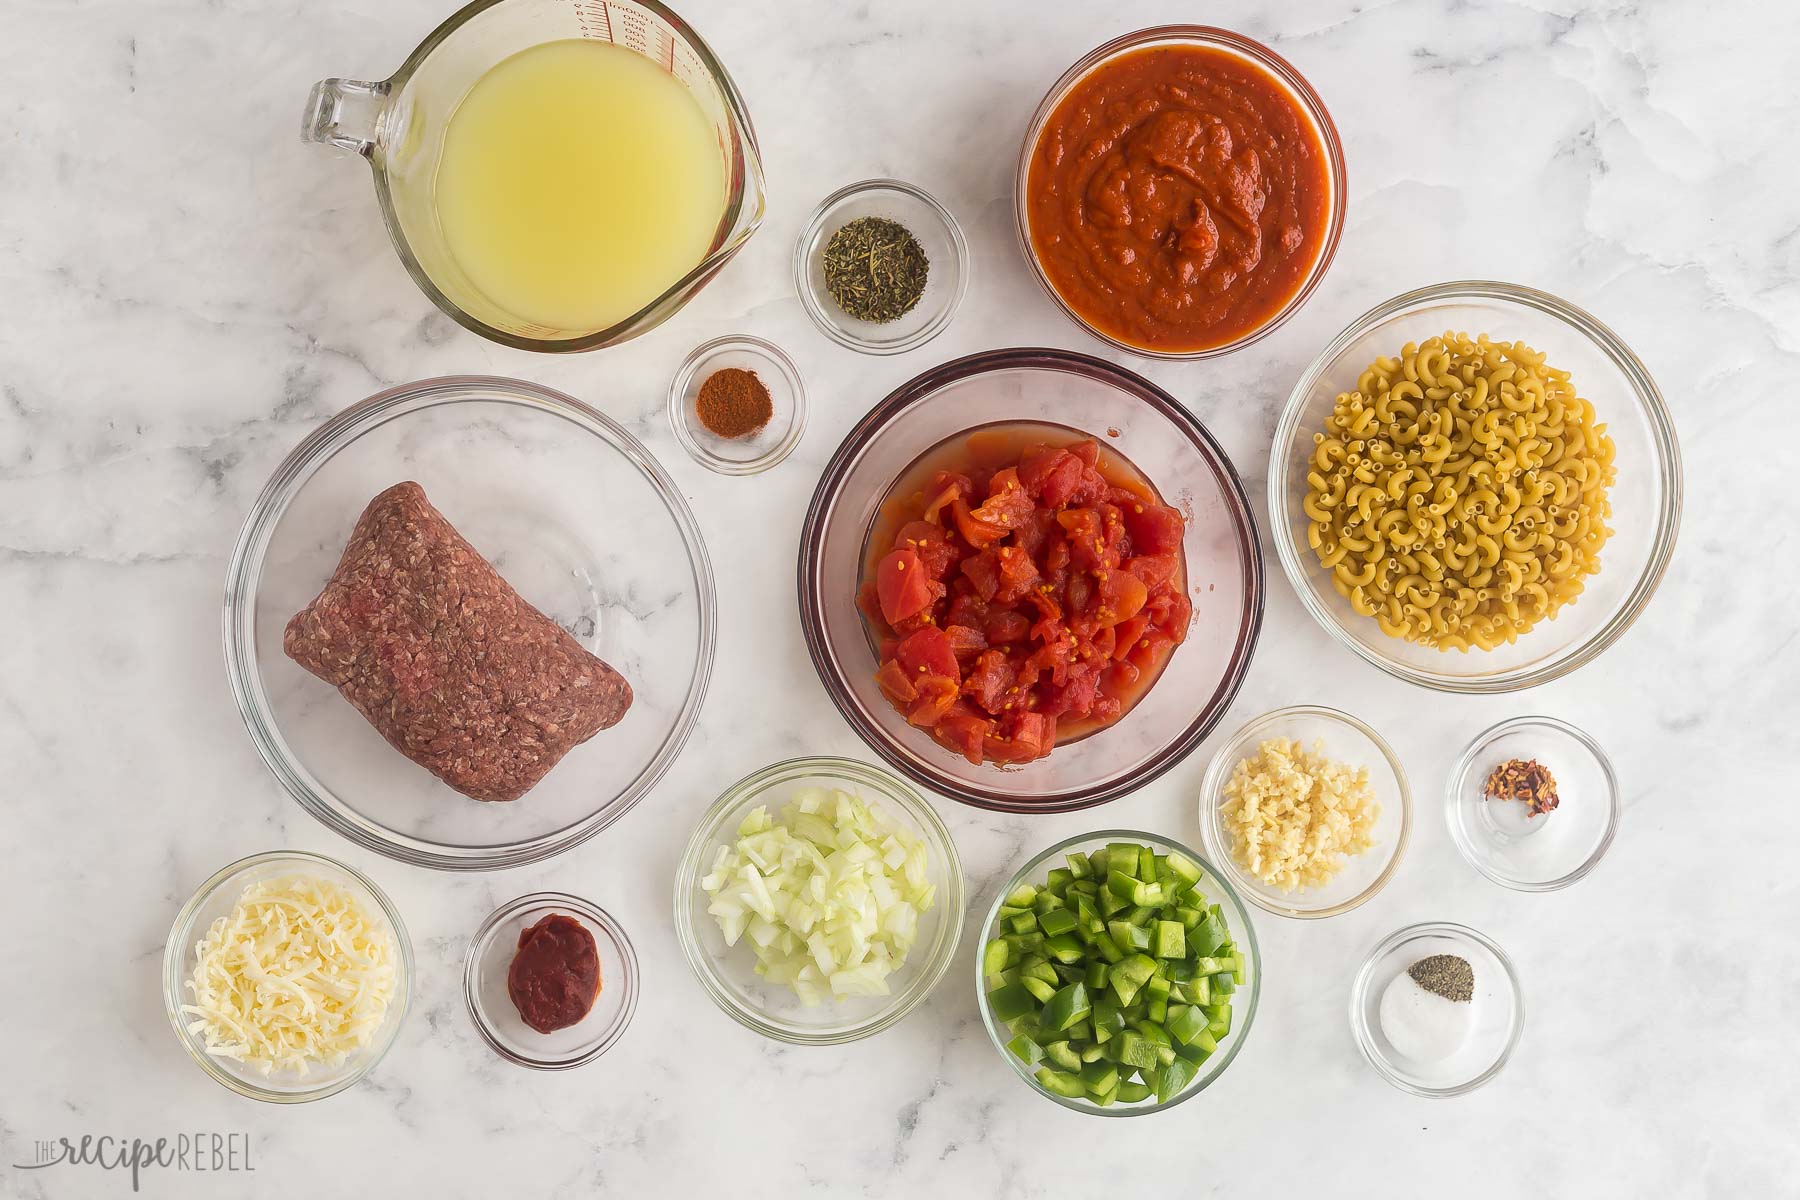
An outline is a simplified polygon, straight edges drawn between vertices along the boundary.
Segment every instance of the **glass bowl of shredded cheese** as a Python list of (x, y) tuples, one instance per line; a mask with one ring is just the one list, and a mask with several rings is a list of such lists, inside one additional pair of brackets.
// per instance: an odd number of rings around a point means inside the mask
[(1266, 911), (1293, 918), (1322, 918), (1350, 911), (1377, 893), (1394, 874), (1403, 855), (1410, 831), (1411, 798), (1405, 772), (1395, 752), (1374, 729), (1348, 713), (1323, 707), (1295, 705), (1254, 718), (1229, 739), (1210, 762), (1202, 783), (1199, 818), (1207, 855), (1245, 897)]
[(408, 1008), (413, 970), (412, 947), (392, 902), (365, 875), (326, 857), (302, 852), (270, 852), (235, 861), (205, 881), (177, 915), (165, 948), (163, 982), (166, 1012), (184, 1049), (211, 1077), (238, 1094), (273, 1103), (299, 1103), (331, 1096), (355, 1084), (379, 1062), (393, 1043)]

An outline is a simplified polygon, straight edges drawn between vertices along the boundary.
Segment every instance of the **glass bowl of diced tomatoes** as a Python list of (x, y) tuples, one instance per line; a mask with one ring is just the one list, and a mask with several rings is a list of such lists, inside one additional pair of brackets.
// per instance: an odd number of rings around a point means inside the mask
[(1103, 803), (1149, 782), (1199, 745), (1227, 709), (1247, 671), (1261, 625), (1265, 582), (1258, 538), (1240, 477), (1217, 442), (1186, 408), (1142, 376), (1099, 359), (1059, 350), (1012, 348), (971, 356), (936, 367), (901, 386), (853, 428), (822, 475), (803, 528), (798, 569), (802, 627), (814, 665), (838, 709), (877, 755), (923, 786), (975, 806), (1010, 811), (1066, 811)]

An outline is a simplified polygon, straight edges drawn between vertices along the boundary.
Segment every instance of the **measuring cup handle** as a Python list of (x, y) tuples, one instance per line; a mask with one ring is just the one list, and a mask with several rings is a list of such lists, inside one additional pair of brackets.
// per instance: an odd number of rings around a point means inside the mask
[(372, 152), (377, 134), (377, 127), (389, 90), (388, 84), (329, 77), (315, 84), (310, 93), (303, 117), (301, 133), (303, 141), (328, 144), (337, 148), (365, 156)]

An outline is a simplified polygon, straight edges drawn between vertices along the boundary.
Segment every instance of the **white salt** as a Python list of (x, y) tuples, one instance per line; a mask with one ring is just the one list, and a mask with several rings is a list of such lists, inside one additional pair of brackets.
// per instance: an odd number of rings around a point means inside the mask
[(1417, 1061), (1432, 1062), (1447, 1058), (1461, 1048), (1470, 1032), (1472, 1003), (1452, 1001), (1422, 988), (1403, 970), (1391, 981), (1382, 994), (1379, 1010), (1381, 1029), (1398, 1054)]

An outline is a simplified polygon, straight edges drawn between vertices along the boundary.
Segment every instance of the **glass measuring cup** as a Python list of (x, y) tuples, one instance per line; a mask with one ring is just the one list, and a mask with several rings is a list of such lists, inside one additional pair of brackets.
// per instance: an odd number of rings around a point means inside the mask
[[(441, 310), (469, 330), (500, 343), (529, 351), (568, 352), (595, 349), (625, 341), (662, 323), (707, 283), (757, 229), (766, 211), (761, 161), (750, 119), (738, 89), (705, 42), (677, 15), (654, 0), (474, 0), (437, 27), (390, 77), (380, 83), (330, 77), (313, 86), (303, 119), (301, 136), (368, 159), (384, 220), (397, 253), (417, 284)], [(715, 131), (726, 169), (726, 204), (708, 254), (637, 313), (606, 328), (564, 329), (537, 324), (509, 313), (474, 286), (451, 254), (437, 220), (435, 185), (446, 128), (457, 105), (483, 73), (511, 55), (544, 42), (575, 38), (605, 41), (641, 54), (663, 67), (692, 93)], [(596, 113), (596, 119), (616, 119), (617, 113)]]

